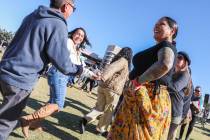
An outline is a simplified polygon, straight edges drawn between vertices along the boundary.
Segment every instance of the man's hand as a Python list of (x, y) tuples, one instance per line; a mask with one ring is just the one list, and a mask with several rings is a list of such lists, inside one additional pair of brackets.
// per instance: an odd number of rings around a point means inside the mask
[(67, 75), (75, 76), (79, 76), (83, 73), (83, 69), (82, 65), (75, 65), (77, 68), (77, 72), (75, 73), (70, 73)]

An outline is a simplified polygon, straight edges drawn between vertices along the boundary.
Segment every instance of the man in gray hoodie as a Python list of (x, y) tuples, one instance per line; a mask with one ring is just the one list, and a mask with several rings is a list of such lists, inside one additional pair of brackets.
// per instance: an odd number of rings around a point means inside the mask
[(50, 61), (60, 71), (65, 74), (70, 74), (75, 73), (79, 74), (82, 70), (82, 68), (77, 66), (72, 63), (69, 57), (69, 52), (67, 48), (67, 39), (68, 35), (67, 30), (67, 24), (66, 20), (73, 12), (75, 9), (73, 0), (50, 0), (50, 8), (43, 6), (38, 7), (34, 12), (25, 17), (21, 25), (15, 35), (11, 43), (6, 50), (0, 63), (0, 91), (3, 97), (2, 105), (1, 103), (0, 108), (0, 140), (5, 140), (13, 130), (17, 123), (22, 111), (26, 105), (27, 100), (34, 86), (37, 81), (39, 76)]

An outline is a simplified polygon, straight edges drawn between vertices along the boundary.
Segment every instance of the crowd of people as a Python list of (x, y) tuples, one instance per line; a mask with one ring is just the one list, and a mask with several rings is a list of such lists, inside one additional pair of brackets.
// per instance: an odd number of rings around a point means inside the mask
[[(75, 11), (75, 5), (73, 0), (50, 0), (50, 7), (41, 6), (29, 15), (25, 17), (20, 27), (16, 33), (12, 41), (5, 51), (0, 64), (0, 91), (3, 97), (3, 100), (0, 106), (0, 140), (6, 140), (19, 121), (22, 129), (23, 134), (26, 138), (29, 137), (29, 128), (41, 128), (40, 123), (41, 120), (63, 109), (68, 85), (74, 83), (74, 76), (80, 76), (78, 83), (85, 81), (81, 87), (83, 90), (90, 81), (90, 88), (89, 93), (98, 81), (97, 98), (96, 105), (88, 114), (84, 114), (80, 121), (80, 126), (81, 134), (83, 134), (87, 125), (98, 118), (100, 119), (96, 127), (97, 134), (105, 137), (109, 140), (158, 140), (162, 139), (175, 140), (177, 128), (181, 126), (179, 139), (182, 139), (183, 133), (187, 123), (190, 123), (185, 140), (188, 140), (195, 124), (198, 112), (200, 112), (199, 103), (201, 96), (201, 86), (196, 86), (194, 91), (190, 68), (191, 60), (188, 54), (183, 51), (177, 51), (176, 46), (176, 38), (178, 34), (178, 25), (176, 21), (169, 17), (161, 17), (156, 23), (154, 27), (154, 40), (157, 42), (151, 47), (138, 53), (133, 56), (132, 48), (128, 47), (123, 47), (114, 57), (109, 64), (102, 69), (98, 68), (88, 69), (81, 60), (81, 51), (86, 46), (91, 46), (84, 28), (77, 28), (68, 33), (66, 20)], [(52, 65), (47, 74), (47, 78), (50, 90), (50, 97), (48, 102), (43, 106), (32, 114), (21, 116), (22, 111), (27, 104), (28, 99), (36, 82), (49, 63)]]

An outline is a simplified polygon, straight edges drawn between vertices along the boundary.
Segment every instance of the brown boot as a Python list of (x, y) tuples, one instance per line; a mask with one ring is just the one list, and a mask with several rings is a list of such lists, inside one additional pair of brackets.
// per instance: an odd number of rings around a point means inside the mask
[(58, 109), (59, 109), (57, 104), (48, 104), (44, 106), (40, 108), (40, 109), (29, 115), (24, 116), (20, 118), (21, 125), (22, 129), (22, 131), (25, 137), (27, 138), (29, 137), (29, 133), (28, 133), (30, 125), (32, 122), (37, 121), (43, 119), (48, 116), (52, 115), (53, 113), (58, 111)]
[(38, 121), (32, 121), (30, 124), (29, 129), (32, 130), (36, 130), (43, 131), (47, 129), (43, 127), (41, 125), (41, 120), (36, 120)]

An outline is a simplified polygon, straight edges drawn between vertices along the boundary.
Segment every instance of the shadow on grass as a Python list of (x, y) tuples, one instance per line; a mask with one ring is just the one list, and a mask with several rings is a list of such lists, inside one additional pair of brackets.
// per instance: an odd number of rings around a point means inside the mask
[(209, 137), (210, 137), (210, 130), (209, 129), (198, 126), (194, 126), (197, 128), (206, 132), (200, 132), (203, 134)]
[[(79, 139), (66, 132), (57, 128), (56, 128), (54, 124), (58, 125), (58, 124), (51, 122), (47, 120), (43, 120), (42, 122), (44, 127), (46, 127), (47, 130), (44, 132), (49, 133), (54, 136), (60, 139), (65, 140), (77, 140)], [(35, 110), (37, 110), (42, 107), (45, 103), (46, 102), (39, 101), (35, 99), (31, 98), (29, 98), (27, 103), (27, 107), (28, 106), (34, 109)], [(55, 115), (57, 116), (53, 115), (52, 117), (55, 117), (59, 119), (59, 117), (61, 117), (60, 119), (63, 119), (63, 114), (64, 116), (64, 118), (68, 118), (69, 121), (69, 119), (70, 118), (72, 117), (66, 114), (65, 115), (60, 112)], [(23, 138), (23, 137), (15, 133), (12, 133), (11, 135), (17, 138)], [(63, 121), (59, 121), (59, 123), (64, 124), (68, 121), (62, 120)], [(66, 125), (62, 125), (63, 127), (68, 126)], [(17, 127), (20, 127), (20, 125), (19, 123)], [(26, 112), (23, 112), (23, 114), (26, 114)], [(72, 129), (74, 129), (73, 126)]]
[(29, 98), (27, 102), (27, 106), (34, 109), (34, 110), (38, 110), (39, 109), (47, 103), (42, 101), (41, 101), (31, 98)]
[[(64, 127), (73, 131), (80, 134), (80, 123), (81, 117), (70, 113), (61, 111), (51, 116), (53, 117), (57, 119), (58, 119), (58, 123), (53, 122), (46, 120), (42, 121), (42, 125), (48, 130), (45, 132), (49, 133), (54, 136), (63, 140), (75, 140), (79, 139), (66, 132), (55, 127), (58, 126)], [(86, 105), (81, 102), (83, 101), (77, 101), (73, 99), (66, 97), (65, 104), (65, 106), (69, 106), (75, 109), (80, 111), (84, 114), (87, 114), (89, 109), (90, 110), (92, 109)], [(37, 100), (33, 98), (29, 98), (27, 102), (27, 106), (36, 110), (40, 109), (46, 102), (44, 102)], [(95, 134), (96, 132), (95, 128), (96, 126), (92, 124), (88, 124), (86, 129), (87, 131), (92, 133)], [(12, 136), (19, 138), (23, 138), (23, 137), (15, 133), (13, 133)], [(27, 114), (25, 113), (27, 112), (23, 112), (23, 115)]]
[[(63, 111), (59, 112), (53, 115), (53, 117), (58, 119), (58, 123), (53, 123), (53, 124), (64, 127), (73, 131), (80, 134), (80, 123), (81, 117), (74, 114), (69, 113), (65, 112), (61, 112)], [(95, 125), (91, 124), (88, 124), (87, 128), (86, 130), (94, 134), (96, 132), (95, 129)]]
[(57, 128), (52, 124), (55, 124), (47, 120), (44, 120), (43, 125), (44, 123), (44, 127), (45, 127), (48, 129), (44, 132), (51, 133), (49, 134), (53, 135), (62, 140), (79, 140), (79, 139), (66, 132), (61, 130)]
[[(89, 112), (86, 110), (91, 110), (91, 108), (86, 105), (82, 103), (82, 100), (81, 102), (79, 101), (73, 100), (75, 99), (71, 99), (67, 97), (66, 97), (65, 104), (65, 106), (69, 106), (80, 111), (84, 114), (87, 114)], [(80, 106), (82, 107), (79, 107)], [(86, 109), (83, 109), (84, 108)]]
[(9, 135), (15, 137), (16, 138), (20, 138), (24, 139), (24, 137), (14, 132), (13, 132)]
[(90, 95), (87, 95), (88, 97), (93, 99), (96, 100), (97, 100), (97, 97), (95, 97), (95, 98)]
[(202, 132), (202, 134), (207, 136), (210, 137), (210, 132), (206, 133), (207, 132)]

